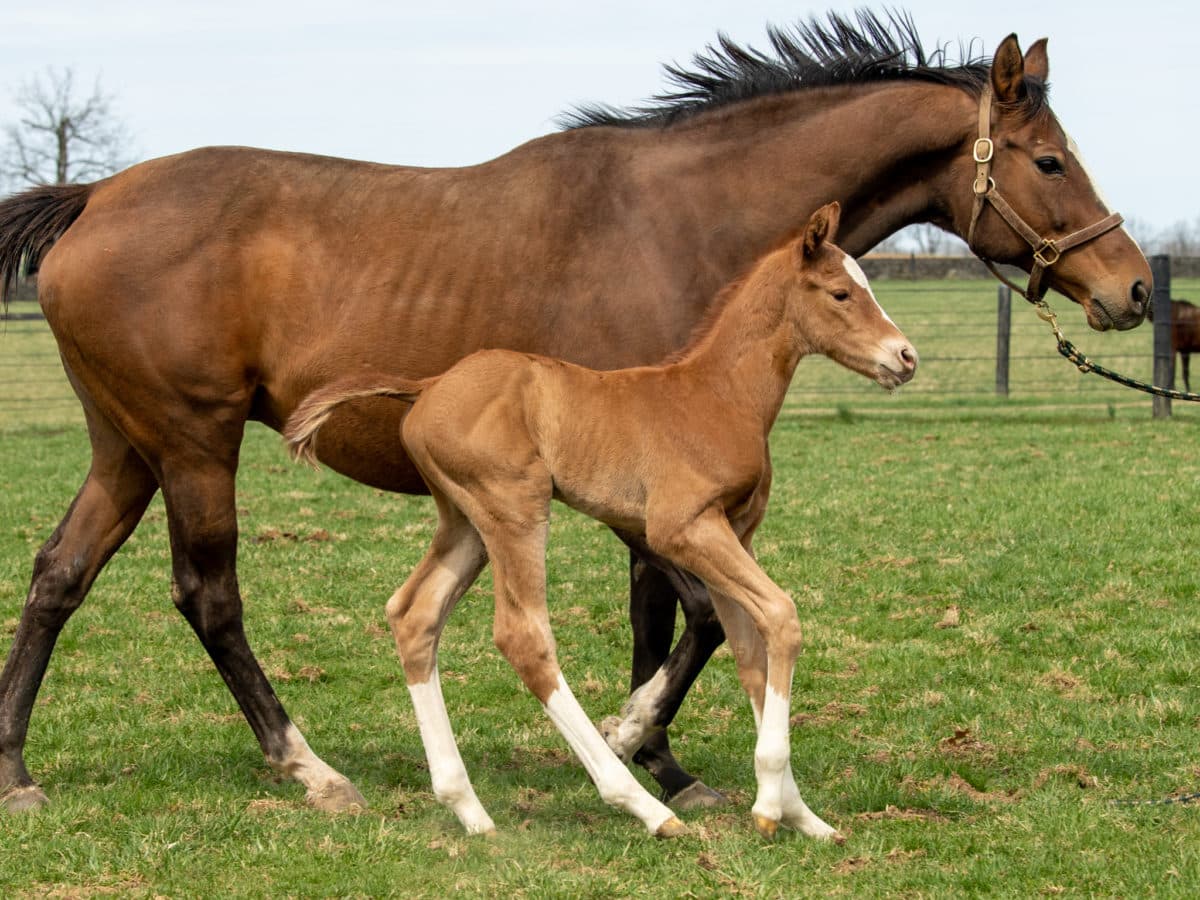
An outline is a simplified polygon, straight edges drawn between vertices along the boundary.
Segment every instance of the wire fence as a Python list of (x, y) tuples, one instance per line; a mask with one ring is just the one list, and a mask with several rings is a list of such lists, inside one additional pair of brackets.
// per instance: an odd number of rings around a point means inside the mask
[[(798, 369), (784, 412), (793, 413), (933, 413), (968, 409), (995, 414), (1036, 408), (1091, 409), (1112, 415), (1116, 410), (1151, 411), (1151, 398), (1092, 375), (1081, 374), (1058, 354), (1050, 330), (1019, 297), (1012, 302), (1007, 395), (997, 392), (998, 301), (996, 284), (981, 280), (912, 282), (880, 279), (874, 285), (876, 296), (919, 351), (920, 365), (915, 380), (893, 396), (824, 358), (805, 359)], [(9, 312), (15, 315), (0, 323), (0, 428), (83, 424), (82, 414), (61, 366), (56, 345), (45, 321), (38, 317), (36, 303), (18, 303)], [(1096, 362), (1140, 380), (1151, 380), (1153, 369), (1153, 330), (1145, 326), (1126, 332), (1095, 333), (1088, 328), (1081, 310), (1065, 298), (1049, 295), (1066, 335)], [(1177, 279), (1172, 290), (1176, 297), (1199, 294), (1200, 279)], [(1200, 403), (1176, 405), (1176, 415), (1200, 415)]]

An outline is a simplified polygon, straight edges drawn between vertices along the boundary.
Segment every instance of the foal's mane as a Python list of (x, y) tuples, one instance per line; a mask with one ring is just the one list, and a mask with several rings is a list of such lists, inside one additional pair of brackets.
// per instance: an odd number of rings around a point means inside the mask
[[(900, 81), (919, 81), (957, 86), (977, 96), (989, 80), (990, 59), (973, 53), (975, 42), (965, 47), (960, 43), (957, 62), (949, 61), (945, 44), (926, 54), (909, 13), (893, 10), (882, 16), (860, 9), (852, 18), (831, 12), (823, 22), (815, 17), (789, 28), (767, 26), (772, 53), (741, 46), (722, 33), (715, 44), (693, 57), (691, 69), (671, 63), (663, 66), (673, 89), (655, 96), (645, 105), (623, 110), (604, 104), (585, 104), (559, 117), (559, 124), (567, 130), (594, 126), (659, 127), (671, 125), (710, 110), (761, 97), (818, 88)], [(1027, 95), (1022, 105), (1024, 114), (1034, 116), (1045, 105), (1045, 85), (1037, 79), (1026, 78)]]

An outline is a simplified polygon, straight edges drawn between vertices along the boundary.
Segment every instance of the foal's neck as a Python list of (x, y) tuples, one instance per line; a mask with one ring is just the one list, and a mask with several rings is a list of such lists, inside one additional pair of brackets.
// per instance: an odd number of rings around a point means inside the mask
[(717, 300), (710, 322), (671, 366), (680, 369), (689, 381), (706, 385), (709, 390), (734, 404), (741, 412), (753, 415), (761, 425), (764, 436), (770, 431), (779, 412), (798, 362), (809, 350), (802, 328), (797, 304), (790, 301), (795, 274), (790, 261), (791, 249), (777, 251), (752, 270), (745, 280), (729, 288)]

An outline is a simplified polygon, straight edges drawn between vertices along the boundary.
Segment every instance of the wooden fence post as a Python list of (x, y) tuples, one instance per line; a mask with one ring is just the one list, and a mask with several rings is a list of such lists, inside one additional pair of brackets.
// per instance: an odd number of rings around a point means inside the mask
[(1011, 325), (1011, 302), (1012, 290), (1006, 285), (999, 285), (998, 290), (998, 315), (996, 353), (996, 367), (995, 390), (997, 395), (1007, 397), (1009, 393), (1009, 369)]
[[(1154, 359), (1153, 382), (1157, 387), (1173, 388), (1173, 369), (1174, 359), (1171, 336), (1172, 325), (1170, 256), (1165, 255), (1154, 255), (1149, 260), (1154, 283), (1152, 298), (1154, 317)], [(1163, 397), (1153, 396), (1153, 418), (1171, 417), (1171, 399)]]

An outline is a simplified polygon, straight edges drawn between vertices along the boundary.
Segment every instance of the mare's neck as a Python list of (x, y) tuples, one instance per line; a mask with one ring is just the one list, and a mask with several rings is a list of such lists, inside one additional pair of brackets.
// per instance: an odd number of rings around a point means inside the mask
[(764, 253), (800, 231), (814, 209), (836, 199), (843, 207), (839, 245), (856, 257), (907, 224), (928, 221), (950, 226), (958, 206), (971, 204), (971, 148), (978, 102), (959, 87), (908, 81), (797, 91), (731, 105), (659, 132), (655, 149), (636, 155), (633, 163), (644, 203), (663, 207), (662, 225), (672, 231), (658, 238), (690, 244), (688, 257), (708, 269), (695, 274), (717, 279), (713, 291)]

